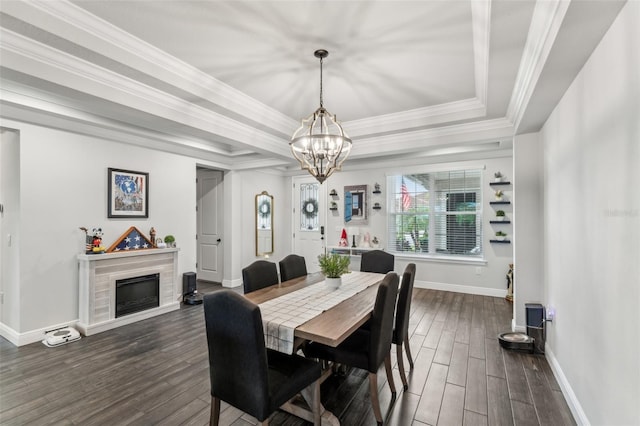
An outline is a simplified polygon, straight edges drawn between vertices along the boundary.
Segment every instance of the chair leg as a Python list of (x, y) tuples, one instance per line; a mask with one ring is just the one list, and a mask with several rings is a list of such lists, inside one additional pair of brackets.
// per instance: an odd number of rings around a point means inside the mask
[(211, 426), (218, 426), (219, 422), (220, 410), (220, 399), (212, 396), (211, 401), (210, 425)]
[(391, 360), (390, 353), (389, 353), (385, 359), (385, 367), (387, 376), (387, 380), (392, 393), (392, 398), (395, 399), (396, 395), (396, 390), (392, 372)]
[(369, 372), (370, 391), (372, 403), (373, 412), (379, 426), (382, 425), (382, 417), (379, 400), (378, 394), (377, 379), (377, 374)]
[(405, 371), (404, 366), (402, 350), (402, 345), (396, 345), (397, 353), (397, 357), (398, 367), (403, 385), (403, 388), (405, 391), (408, 390), (408, 385)]
[(414, 367), (414, 364), (410, 350), (409, 340), (407, 335), (404, 342), (404, 346), (410, 366), (411, 371)]

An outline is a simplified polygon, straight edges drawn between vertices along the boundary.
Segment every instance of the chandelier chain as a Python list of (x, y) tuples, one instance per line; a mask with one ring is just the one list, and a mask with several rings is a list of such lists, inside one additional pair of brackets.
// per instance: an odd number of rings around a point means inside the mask
[(323, 107), (323, 59), (321, 56), (320, 61), (320, 107)]

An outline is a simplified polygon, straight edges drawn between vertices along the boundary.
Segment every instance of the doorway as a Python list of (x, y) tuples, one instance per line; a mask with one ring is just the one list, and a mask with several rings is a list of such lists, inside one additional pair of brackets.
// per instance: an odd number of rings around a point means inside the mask
[(223, 279), (223, 254), (224, 254), (222, 237), (223, 233), (223, 173), (220, 171), (198, 168), (197, 174), (197, 279), (221, 283)]

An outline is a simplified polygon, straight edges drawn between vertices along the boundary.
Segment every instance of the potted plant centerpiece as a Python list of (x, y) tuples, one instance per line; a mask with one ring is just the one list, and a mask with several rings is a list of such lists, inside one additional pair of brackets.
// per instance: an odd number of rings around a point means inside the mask
[(341, 284), (341, 276), (344, 274), (349, 272), (349, 268), (350, 260), (349, 256), (344, 256), (334, 253), (326, 254), (318, 256), (319, 264), (322, 272), (326, 277), (325, 281), (330, 288), (338, 288)]
[(497, 201), (501, 201), (503, 197), (504, 194), (502, 190), (496, 190), (494, 195), (495, 195), (496, 202)]
[(496, 220), (500, 221), (504, 221), (506, 217), (505, 215), (505, 211), (501, 210), (497, 210), (496, 213)]
[(494, 178), (495, 178), (494, 182), (502, 182), (503, 176), (501, 172), (499, 171), (498, 171), (494, 173)]

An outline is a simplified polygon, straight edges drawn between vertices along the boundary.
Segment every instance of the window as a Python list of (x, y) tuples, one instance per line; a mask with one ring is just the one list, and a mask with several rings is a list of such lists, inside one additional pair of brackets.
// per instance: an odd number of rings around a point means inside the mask
[(388, 183), (390, 202), (389, 222), (388, 231), (389, 251), (397, 253), (409, 253), (427, 256), (452, 256), (481, 257), (483, 253), (482, 246), (482, 211), (481, 170), (458, 170), (429, 173), (388, 176)]

